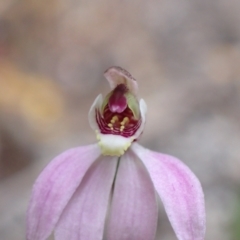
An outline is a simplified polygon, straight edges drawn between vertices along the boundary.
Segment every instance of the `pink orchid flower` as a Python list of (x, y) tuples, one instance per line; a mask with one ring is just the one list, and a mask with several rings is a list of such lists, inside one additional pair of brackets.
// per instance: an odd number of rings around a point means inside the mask
[(170, 222), (179, 240), (203, 240), (205, 233), (205, 212), (203, 191), (197, 178), (181, 161), (171, 156), (151, 151), (143, 147), (136, 142), (143, 131), (147, 107), (143, 99), (137, 100), (137, 82), (127, 71), (119, 67), (111, 67), (104, 74), (113, 90), (103, 99), (100, 94), (94, 102), (89, 113), (89, 119), (91, 127), (96, 133), (98, 144), (74, 148), (66, 151), (52, 160), (39, 176), (34, 186), (27, 214), (27, 240), (46, 240), (54, 230), (55, 240), (155, 240), (158, 218), (158, 210), (157, 195), (161, 199)]

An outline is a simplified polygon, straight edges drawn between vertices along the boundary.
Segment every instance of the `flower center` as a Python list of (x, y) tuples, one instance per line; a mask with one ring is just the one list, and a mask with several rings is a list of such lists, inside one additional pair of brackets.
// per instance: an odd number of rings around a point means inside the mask
[(141, 120), (139, 116), (139, 108), (138, 103), (134, 96), (129, 93), (125, 85), (120, 84), (106, 97), (106, 101), (103, 104), (102, 108), (102, 112), (96, 110), (96, 118), (101, 134), (107, 134), (120, 135), (124, 137), (129, 137), (133, 136), (138, 129), (141, 123)]

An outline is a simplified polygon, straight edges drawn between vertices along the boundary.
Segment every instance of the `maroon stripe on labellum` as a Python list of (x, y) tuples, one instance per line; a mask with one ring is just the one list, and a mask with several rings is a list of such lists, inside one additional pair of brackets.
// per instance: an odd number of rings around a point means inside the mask
[(99, 127), (101, 133), (103, 134), (107, 134), (120, 135), (126, 137), (130, 137), (134, 135), (139, 128), (141, 124), (141, 118), (139, 119), (135, 119), (133, 114), (130, 108), (127, 106), (124, 111), (120, 113), (112, 112), (109, 107), (107, 104), (102, 115), (98, 109), (96, 109), (96, 120)]

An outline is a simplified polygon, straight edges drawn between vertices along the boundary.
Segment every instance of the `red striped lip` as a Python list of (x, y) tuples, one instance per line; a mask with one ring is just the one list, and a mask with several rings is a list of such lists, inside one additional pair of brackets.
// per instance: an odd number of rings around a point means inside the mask
[(135, 119), (133, 113), (129, 107), (127, 106), (124, 111), (120, 113), (116, 112), (112, 112), (107, 104), (104, 110), (102, 115), (98, 109), (96, 109), (96, 120), (99, 127), (100, 133), (104, 134), (108, 134), (119, 135), (126, 137), (130, 137), (134, 135), (139, 128), (141, 124), (141, 118), (139, 119)]

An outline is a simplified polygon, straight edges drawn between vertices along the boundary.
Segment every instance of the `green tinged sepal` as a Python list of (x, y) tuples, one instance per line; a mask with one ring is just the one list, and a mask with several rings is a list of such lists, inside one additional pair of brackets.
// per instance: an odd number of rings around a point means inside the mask
[(127, 100), (127, 104), (129, 108), (132, 112), (135, 119), (138, 120), (140, 118), (140, 114), (139, 103), (135, 96), (129, 92), (128, 91), (125, 95), (125, 96)]

